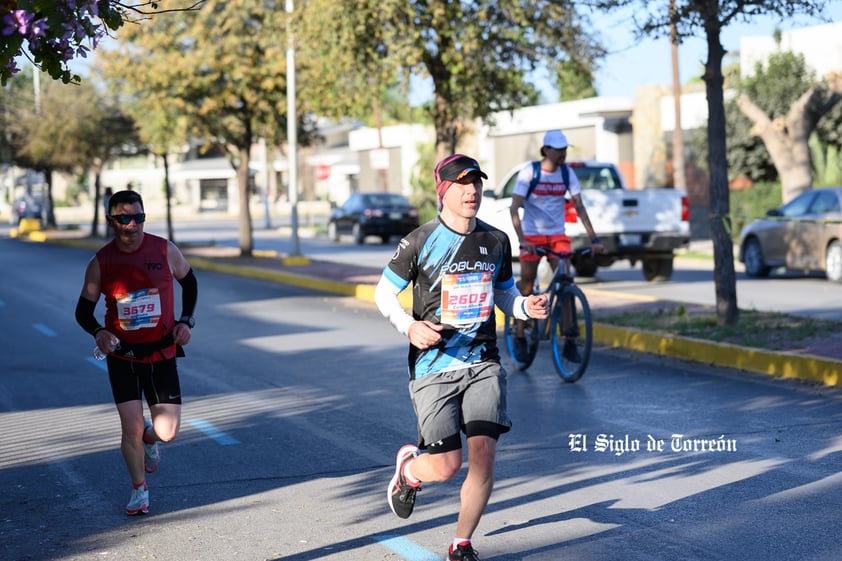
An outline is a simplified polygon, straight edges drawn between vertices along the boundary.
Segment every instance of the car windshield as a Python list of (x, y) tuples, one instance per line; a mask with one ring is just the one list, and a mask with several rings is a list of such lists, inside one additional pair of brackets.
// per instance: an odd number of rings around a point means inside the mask
[(821, 190), (816, 192), (815, 198), (811, 205), (809, 213), (819, 215), (832, 214), (840, 214), (840, 205), (839, 198), (834, 191), (826, 190)]
[(814, 192), (805, 192), (780, 208), (780, 216), (791, 218), (794, 217), (802, 216), (808, 213), (808, 209), (814, 196)]
[(790, 218), (811, 217), (821, 217), (829, 214), (838, 215), (842, 210), (837, 192), (831, 189), (816, 189), (803, 193), (791, 201), (782, 206), (776, 211), (770, 211), (771, 216)]
[(616, 174), (615, 170), (611, 167), (604, 166), (578, 165), (571, 165), (582, 190), (588, 189), (601, 190), (601, 191), (618, 189), (622, 188), (620, 181)]

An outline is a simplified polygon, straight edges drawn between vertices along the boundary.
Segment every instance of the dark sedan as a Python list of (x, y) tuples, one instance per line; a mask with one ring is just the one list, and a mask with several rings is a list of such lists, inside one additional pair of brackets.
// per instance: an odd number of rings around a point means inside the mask
[(368, 236), (379, 236), (383, 243), (387, 243), (391, 236), (404, 236), (419, 226), (419, 211), (402, 195), (390, 193), (356, 193), (331, 213), (328, 224), (328, 233), (331, 240), (338, 241), (341, 235), (350, 234), (356, 243), (362, 244)]
[(739, 252), (740, 261), (744, 263), (746, 273), (753, 277), (766, 277), (775, 268), (783, 267), (787, 269), (808, 272), (824, 272), (829, 281), (842, 282), (842, 187), (827, 187), (808, 190), (777, 209), (767, 211), (766, 217), (754, 221), (745, 227), (741, 233)]

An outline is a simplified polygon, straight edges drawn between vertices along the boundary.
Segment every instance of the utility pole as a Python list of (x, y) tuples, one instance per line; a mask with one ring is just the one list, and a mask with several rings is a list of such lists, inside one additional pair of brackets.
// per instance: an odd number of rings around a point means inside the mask
[(289, 196), (291, 208), (291, 229), (292, 247), (291, 256), (297, 257), (301, 255), (298, 227), (298, 198), (297, 125), (295, 91), (295, 66), (294, 43), (291, 23), (293, 11), (293, 0), (286, 0), (286, 10), (288, 17), (286, 28), (287, 36), (286, 68), (287, 72), (287, 117)]
[(674, 108), (673, 153), (673, 187), (686, 192), (686, 185), (683, 130), (681, 123), (681, 89), (678, 56), (678, 43), (675, 19), (676, 15), (675, 0), (670, 0), (670, 31)]

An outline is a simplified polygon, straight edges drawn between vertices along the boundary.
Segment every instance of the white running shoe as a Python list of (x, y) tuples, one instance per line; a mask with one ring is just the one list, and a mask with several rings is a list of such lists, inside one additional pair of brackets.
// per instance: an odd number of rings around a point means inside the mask
[(148, 486), (144, 483), (142, 486), (136, 489), (132, 489), (130, 500), (126, 507), (126, 513), (129, 515), (145, 514), (148, 512), (149, 502), (149, 495)]
[[(144, 448), (144, 468), (147, 473), (152, 473), (156, 471), (160, 463), (160, 452), (157, 440), (152, 444), (147, 444), (142, 435), (142, 440)], [(152, 421), (148, 419), (144, 419), (144, 430), (143, 435), (145, 435), (147, 429), (152, 427)]]

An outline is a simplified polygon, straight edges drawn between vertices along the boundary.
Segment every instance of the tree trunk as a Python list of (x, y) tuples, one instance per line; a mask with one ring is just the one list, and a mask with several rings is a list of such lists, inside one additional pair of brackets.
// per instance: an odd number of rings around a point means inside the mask
[(436, 94), (435, 99), (436, 109), (434, 119), (436, 138), (436, 156), (438, 161), (454, 153), (455, 153), (458, 140), (458, 136), (459, 127), (451, 110), (450, 105), (444, 96)]
[(54, 229), (57, 228), (57, 224), (55, 216), (53, 192), (53, 172), (52, 168), (47, 168), (43, 170), (46, 186), (46, 196), (42, 198), (44, 202), (43, 215), (42, 219), (46, 227)]
[(807, 92), (791, 107), (786, 119), (778, 118), (773, 120), (746, 95), (741, 95), (737, 100), (737, 105), (743, 113), (752, 123), (751, 133), (761, 138), (777, 171), (782, 184), (782, 201), (787, 202), (802, 192), (811, 188), (812, 182), (812, 168), (808, 144), (809, 134), (804, 125), (805, 99), (811, 92)]
[(164, 170), (164, 186), (166, 202), (166, 216), (168, 237), (170, 241), (175, 242), (172, 220), (171, 200), (172, 196), (171, 188), (169, 178), (169, 172), (168, 157), (165, 150), (162, 155)]
[[(799, 97), (789, 110), (785, 118), (777, 118), (773, 120), (746, 95), (741, 95), (737, 100), (738, 107), (753, 123), (751, 132), (761, 138), (778, 172), (782, 185), (782, 199), (785, 204), (803, 192), (812, 188), (812, 163), (809, 145), (809, 138), (821, 117), (833, 107), (842, 97), (836, 91), (825, 101), (826, 87), (821, 85), (812, 88)], [(838, 81), (831, 80), (832, 88), (838, 88)]]
[(710, 183), (710, 228), (712, 235), (714, 254), (714, 274), (716, 298), (717, 322), (720, 326), (736, 324), (739, 318), (736, 294), (736, 283), (734, 263), (734, 245), (731, 237), (732, 227), (730, 213), (728, 178), (728, 167), (726, 153), (726, 126), (724, 106), (722, 62), (725, 52), (720, 41), (721, 26), (717, 15), (709, 15), (705, 24), (708, 47), (708, 57), (705, 67), (705, 80), (709, 114), (708, 123)]
[[(101, 188), (100, 190), (101, 182), (100, 171), (97, 169), (94, 174), (94, 210), (90, 234), (93, 237), (98, 237), (99, 211), (101, 204)], [(108, 232), (106, 230), (106, 237)]]
[(250, 212), (249, 181), (249, 147), (239, 148), (239, 158), (237, 168), (237, 177), (240, 203), (239, 206), (239, 239), (240, 255), (243, 257), (250, 257), (253, 253), (253, 236)]

